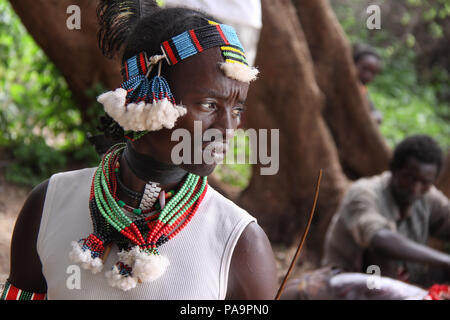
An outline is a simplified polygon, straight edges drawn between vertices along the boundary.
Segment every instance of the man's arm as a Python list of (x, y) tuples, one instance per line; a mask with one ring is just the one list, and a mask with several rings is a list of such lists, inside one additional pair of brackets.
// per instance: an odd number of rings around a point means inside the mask
[(377, 252), (385, 255), (393, 259), (410, 261), (411, 262), (415, 262), (437, 266), (444, 266), (450, 270), (450, 255), (438, 251), (421, 244), (419, 244), (395, 232), (385, 229), (378, 231), (373, 237), (370, 244), (370, 248)]
[(427, 197), (430, 204), (430, 236), (432, 236), (442, 240), (443, 241), (450, 242), (450, 200), (440, 191), (433, 186)]
[(265, 233), (257, 223), (250, 223), (245, 229), (237, 243), (232, 257), (229, 274), (228, 287), (226, 299), (231, 300), (245, 299), (266, 300), (274, 299), (278, 288), (276, 265), (272, 249), (269, 241)]
[(46, 281), (42, 273), (42, 266), (37, 251), (36, 247), (42, 213), (48, 184), (48, 179), (33, 189), (26, 201), (16, 221), (11, 242), (11, 253), (10, 274), (8, 280), (13, 286), (19, 289), (34, 293), (46, 293), (47, 289)]

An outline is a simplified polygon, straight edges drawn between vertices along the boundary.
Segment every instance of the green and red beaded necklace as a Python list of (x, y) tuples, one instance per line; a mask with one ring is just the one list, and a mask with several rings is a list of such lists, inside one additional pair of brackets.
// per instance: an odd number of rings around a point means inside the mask
[[(179, 234), (193, 218), (206, 193), (208, 185), (206, 177), (201, 177), (189, 173), (180, 188), (176, 192), (172, 192), (166, 204), (157, 204), (148, 210), (137, 210), (127, 205), (118, 198), (118, 189), (119, 159), (126, 146), (125, 144), (119, 144), (112, 147), (103, 157), (93, 177), (89, 201), (89, 205), (94, 231), (88, 237), (77, 242), (72, 242), (72, 250), (69, 256), (75, 263), (80, 263), (82, 267), (96, 273), (102, 270), (103, 262), (101, 258), (107, 246), (116, 243), (121, 250), (118, 254), (119, 260), (110, 271), (106, 272), (106, 276), (110, 285), (126, 290), (133, 288), (139, 282), (146, 282), (155, 280), (163, 274), (169, 263), (166, 257), (160, 255), (159, 247)], [(124, 210), (131, 211), (140, 217), (134, 220), (125, 214)]]

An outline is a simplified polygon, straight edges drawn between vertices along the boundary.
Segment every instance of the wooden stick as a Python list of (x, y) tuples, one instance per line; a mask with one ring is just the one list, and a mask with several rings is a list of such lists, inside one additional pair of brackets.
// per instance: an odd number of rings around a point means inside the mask
[(318, 178), (316, 186), (314, 199), (312, 208), (310, 213), (309, 220), (307, 224), (306, 228), (301, 238), (301, 240), (298, 247), (293, 259), (280, 287), (277, 294), (275, 298), (275, 300), (279, 300), (283, 291), (287, 281), (296, 263), (305, 241), (311, 224), (315, 209), (318, 197), (320, 185), (320, 183), (322, 176), (322, 169), (320, 169)]
[(105, 249), (104, 254), (103, 252), (102, 259), (102, 260), (104, 264), (107, 259), (109, 255), (112, 245), (112, 243), (110, 243)]

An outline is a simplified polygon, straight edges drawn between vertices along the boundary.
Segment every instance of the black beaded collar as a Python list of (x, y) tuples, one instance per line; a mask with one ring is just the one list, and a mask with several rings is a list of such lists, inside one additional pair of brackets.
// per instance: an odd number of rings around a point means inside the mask
[(187, 173), (187, 171), (178, 166), (171, 164), (163, 163), (143, 154), (137, 152), (132, 146), (130, 142), (127, 142), (127, 145), (124, 151), (123, 156), (131, 170), (138, 178), (144, 181), (150, 181), (164, 185), (176, 183), (182, 180)]

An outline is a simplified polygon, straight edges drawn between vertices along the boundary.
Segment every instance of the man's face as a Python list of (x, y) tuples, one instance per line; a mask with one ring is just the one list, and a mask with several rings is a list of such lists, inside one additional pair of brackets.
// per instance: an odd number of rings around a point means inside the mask
[(399, 206), (403, 207), (407, 207), (413, 204), (417, 200), (421, 198), (428, 190), (435, 181), (437, 177), (437, 168), (436, 164), (430, 164), (421, 162), (412, 157), (409, 157), (402, 168), (397, 169), (395, 172), (392, 172), (392, 179), (391, 184), (394, 197)]
[(372, 55), (364, 55), (356, 64), (358, 75), (360, 80), (363, 84), (367, 84), (373, 80), (377, 74), (381, 72), (381, 67), (380, 60), (376, 57)]
[[(172, 132), (177, 129), (186, 129), (191, 135), (192, 146), (191, 163), (179, 165), (184, 169), (189, 172), (203, 176), (209, 175), (214, 169), (217, 164), (195, 163), (194, 158), (195, 148), (201, 148), (205, 150), (211, 142), (206, 142), (199, 146), (194, 146), (194, 130), (194, 121), (201, 124), (201, 134), (210, 128), (222, 134), (222, 142), (227, 143), (230, 138), (230, 133), (237, 128), (240, 122), (240, 115), (243, 110), (243, 105), (246, 99), (249, 85), (226, 77), (219, 67), (219, 63), (224, 62), (219, 48), (212, 48), (189, 58), (170, 68), (170, 72), (167, 77), (168, 82), (177, 104), (181, 104), (187, 108), (187, 114), (178, 119), (173, 129), (163, 129), (155, 132), (151, 132), (135, 142), (135, 146), (139, 152), (146, 154), (161, 162), (172, 163), (171, 155), (172, 149), (180, 142), (171, 140)], [(225, 152), (226, 146), (221, 149)], [(215, 154), (220, 158), (221, 154)]]

